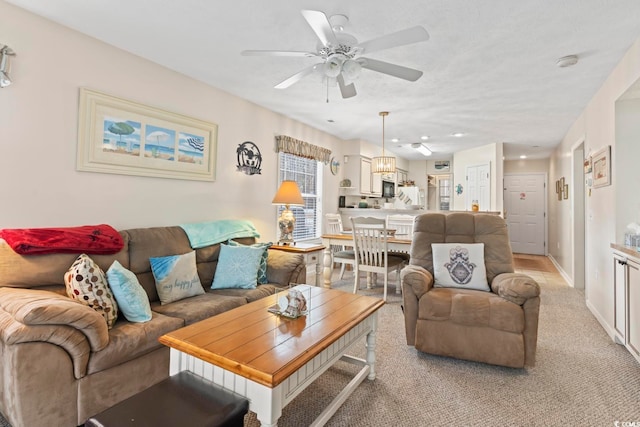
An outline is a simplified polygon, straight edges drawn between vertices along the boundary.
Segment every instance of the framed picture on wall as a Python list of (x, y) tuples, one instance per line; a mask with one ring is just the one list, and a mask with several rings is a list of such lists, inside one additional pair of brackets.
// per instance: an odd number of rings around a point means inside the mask
[(80, 94), (78, 148), (76, 166), (77, 170), (82, 171), (204, 181), (214, 181), (215, 177), (217, 135), (217, 125), (212, 123), (119, 98), (81, 87)]
[(592, 155), (593, 186), (596, 188), (611, 185), (611, 175), (610, 146), (606, 146)]

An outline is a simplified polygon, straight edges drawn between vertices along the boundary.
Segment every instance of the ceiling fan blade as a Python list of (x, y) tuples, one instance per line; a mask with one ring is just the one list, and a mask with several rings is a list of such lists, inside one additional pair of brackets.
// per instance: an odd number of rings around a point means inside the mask
[(418, 70), (402, 66), (368, 58), (359, 58), (358, 61), (362, 67), (368, 69), (389, 75), (411, 81), (416, 81), (422, 76), (423, 72)]
[(323, 12), (311, 10), (302, 10), (301, 13), (317, 36), (325, 48), (327, 45), (337, 46), (338, 42), (329, 22), (326, 16)]
[(362, 49), (362, 53), (367, 53), (386, 49), (428, 40), (429, 39), (429, 35), (425, 28), (421, 26), (417, 26), (410, 28), (386, 35), (358, 44), (358, 48)]
[(241, 52), (241, 55), (246, 56), (267, 56), (290, 57), (315, 57), (319, 55), (313, 52), (295, 51), (289, 51), (267, 50), (245, 50)]
[(341, 93), (343, 98), (349, 98), (353, 97), (357, 95), (356, 91), (355, 86), (353, 83), (346, 85), (343, 77), (341, 73), (340, 75), (338, 75), (337, 79)]
[(308, 75), (314, 72), (318, 64), (315, 64), (302, 70), (288, 78), (283, 81), (273, 88), (279, 89), (283, 89), (287, 88), (296, 83)]

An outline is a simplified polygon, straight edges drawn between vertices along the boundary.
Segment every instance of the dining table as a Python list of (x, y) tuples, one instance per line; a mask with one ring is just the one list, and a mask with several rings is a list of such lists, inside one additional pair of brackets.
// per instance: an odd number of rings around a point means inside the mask
[[(326, 288), (331, 288), (331, 279), (333, 267), (331, 247), (334, 245), (341, 245), (345, 247), (354, 247), (352, 231), (345, 231), (339, 234), (323, 234), (321, 237), (323, 246), (325, 247), (323, 255), (323, 286)], [(387, 239), (387, 243), (388, 251), (392, 251), (406, 253), (410, 253), (412, 239), (412, 235), (407, 234), (405, 235), (394, 234)]]

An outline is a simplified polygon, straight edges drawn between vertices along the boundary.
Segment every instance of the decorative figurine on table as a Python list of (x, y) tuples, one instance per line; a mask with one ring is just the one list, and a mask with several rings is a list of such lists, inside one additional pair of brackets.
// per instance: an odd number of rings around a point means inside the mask
[(294, 289), (290, 289), (287, 295), (283, 295), (278, 298), (277, 308), (274, 310), (270, 309), (270, 311), (292, 318), (296, 318), (307, 313), (307, 302), (301, 291)]

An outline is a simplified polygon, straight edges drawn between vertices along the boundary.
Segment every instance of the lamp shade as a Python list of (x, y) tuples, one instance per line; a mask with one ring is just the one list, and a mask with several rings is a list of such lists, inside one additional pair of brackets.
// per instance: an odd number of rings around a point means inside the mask
[(282, 181), (281, 185), (272, 201), (272, 204), (277, 205), (293, 205), (304, 206), (305, 204), (297, 183), (294, 181), (286, 180)]

